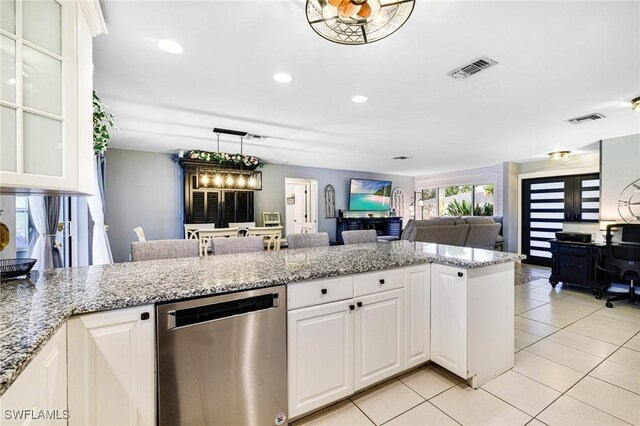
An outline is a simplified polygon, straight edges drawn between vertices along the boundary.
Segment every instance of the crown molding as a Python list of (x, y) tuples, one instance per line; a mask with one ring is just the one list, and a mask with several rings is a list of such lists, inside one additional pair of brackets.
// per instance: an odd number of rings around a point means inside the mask
[(88, 26), (93, 37), (103, 33), (107, 35), (107, 30), (106, 25), (99, 0), (78, 0), (78, 2), (87, 22)]

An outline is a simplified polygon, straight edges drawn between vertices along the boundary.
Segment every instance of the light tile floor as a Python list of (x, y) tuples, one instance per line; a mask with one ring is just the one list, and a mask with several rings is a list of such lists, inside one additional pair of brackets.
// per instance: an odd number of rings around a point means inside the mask
[(545, 278), (516, 286), (515, 349), (515, 367), (476, 390), (435, 364), (429, 364), (386, 382), (298, 421), (295, 425), (511, 425), (640, 425), (640, 306), (631, 306), (625, 303), (615, 303), (612, 309), (604, 308), (604, 300), (595, 300), (589, 292), (572, 287), (558, 286), (553, 290)]

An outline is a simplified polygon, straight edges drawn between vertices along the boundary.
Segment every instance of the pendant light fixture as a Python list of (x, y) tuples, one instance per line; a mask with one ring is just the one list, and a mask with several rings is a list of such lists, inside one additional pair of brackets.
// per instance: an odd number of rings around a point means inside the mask
[(386, 37), (398, 30), (408, 19), (415, 5), (415, 0), (307, 0), (306, 9), (307, 19), (312, 28), (322, 37), (335, 43), (351, 45), (359, 45), (374, 42)]
[[(253, 170), (245, 170), (241, 161), (239, 170), (234, 170), (220, 167), (212, 168), (199, 168), (197, 171), (197, 188), (202, 189), (206, 188), (217, 189), (242, 190), (255, 191), (262, 189), (262, 172)], [(217, 137), (217, 153), (220, 154), (220, 135), (221, 133), (240, 137), (240, 156), (243, 157), (243, 147), (244, 139), (247, 135), (247, 132), (215, 128), (214, 131)]]

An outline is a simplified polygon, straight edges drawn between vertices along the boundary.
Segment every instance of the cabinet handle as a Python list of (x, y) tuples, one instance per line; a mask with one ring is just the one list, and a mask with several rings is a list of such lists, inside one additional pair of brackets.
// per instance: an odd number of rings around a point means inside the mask
[(326, 295), (327, 293), (327, 289), (323, 288), (322, 290), (321, 288), (321, 294)]
[(385, 284), (385, 280), (384, 279), (380, 279), (379, 281), (380, 285), (384, 285)]
[(356, 309), (355, 308), (355, 307), (352, 303), (350, 306), (349, 304), (349, 309), (352, 310)]
[(465, 275), (461, 272), (458, 272), (458, 277), (462, 277)]
[(150, 318), (150, 314), (148, 312), (145, 312), (141, 313), (141, 317), (140, 315), (141, 320), (148, 320)]
[(360, 300), (358, 303), (357, 301), (357, 307), (359, 307), (359, 308), (363, 306), (363, 304)]

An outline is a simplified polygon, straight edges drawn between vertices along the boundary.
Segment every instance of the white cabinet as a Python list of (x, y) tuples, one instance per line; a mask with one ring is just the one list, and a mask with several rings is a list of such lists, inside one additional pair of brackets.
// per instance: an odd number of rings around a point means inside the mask
[(289, 417), (292, 418), (349, 395), (353, 392), (353, 316), (352, 312), (353, 300), (336, 302), (294, 310), (288, 312), (288, 372), (289, 394)]
[(431, 269), (431, 360), (471, 383), (472, 387), (477, 388), (503, 372), (513, 367), (514, 319), (514, 263), (510, 262), (476, 269), (467, 270), (445, 265), (433, 264)]
[(467, 270), (437, 264), (432, 266), (431, 292), (432, 302), (431, 310), (432, 314), (431, 323), (432, 330), (431, 339), (431, 359), (448, 370), (461, 377), (467, 378)]
[(404, 294), (405, 299), (404, 308), (405, 313), (404, 326), (404, 340), (405, 344), (404, 351), (404, 368), (408, 369), (429, 361), (430, 357), (430, 322), (431, 318), (430, 305), (430, 264), (407, 267), (404, 272), (404, 283), (405, 281)]
[(397, 289), (356, 298), (355, 321), (355, 328), (354, 389), (359, 390), (400, 372), (403, 370), (403, 289)]
[[(93, 152), (92, 119), (92, 37), (103, 30), (102, 15), (97, 1), (17, 0), (3, 0), (3, 26), (1, 35), (3, 80), (0, 84), (0, 119), (2, 130), (0, 134), (0, 178), (4, 192), (42, 191), (64, 193), (90, 193)], [(96, 25), (102, 29), (95, 32)]]
[[(403, 269), (397, 269), (388, 271), (292, 284), (288, 285), (288, 355), (289, 419), (294, 418), (347, 396), (358, 390), (403, 371), (404, 335), (404, 310)], [(343, 300), (333, 301), (340, 296)]]
[(63, 425), (67, 424), (68, 413), (67, 408), (67, 378), (66, 323), (56, 333), (30, 363), (0, 399), (1, 425), (23, 425), (34, 424)]
[(155, 424), (155, 332), (154, 307), (150, 305), (89, 314), (73, 317), (68, 320), (68, 359), (71, 366), (69, 370), (69, 408), (71, 415), (69, 425), (150, 425)]

